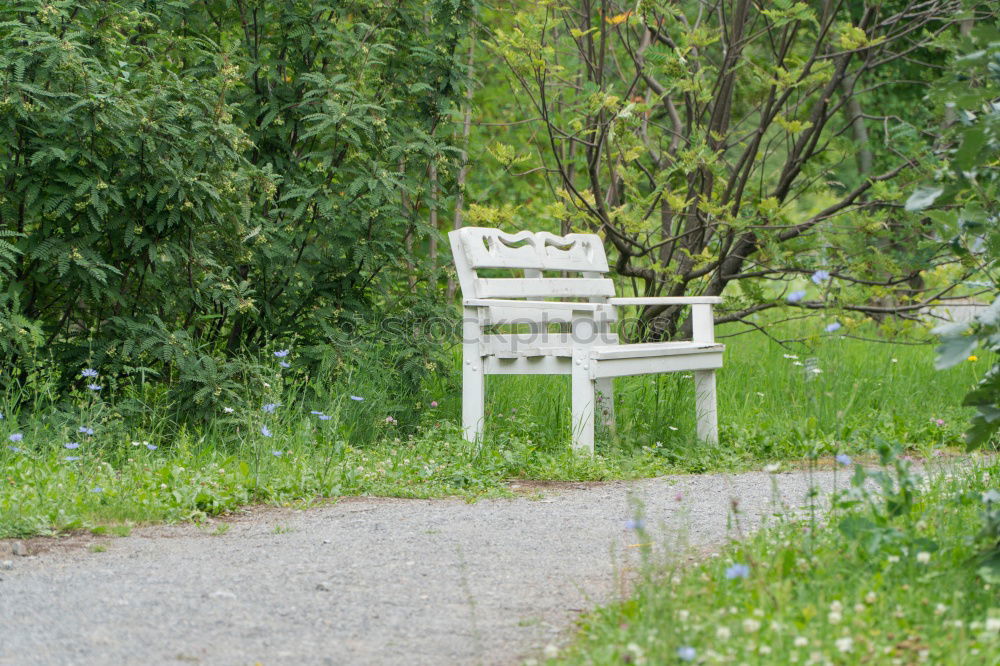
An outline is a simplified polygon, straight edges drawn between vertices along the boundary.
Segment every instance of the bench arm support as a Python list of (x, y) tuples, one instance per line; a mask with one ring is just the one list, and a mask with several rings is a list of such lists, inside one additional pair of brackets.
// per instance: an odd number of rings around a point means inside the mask
[(607, 301), (613, 305), (698, 305), (703, 304), (712, 305), (722, 303), (723, 299), (717, 296), (695, 296), (693, 297), (633, 297), (611, 298)]

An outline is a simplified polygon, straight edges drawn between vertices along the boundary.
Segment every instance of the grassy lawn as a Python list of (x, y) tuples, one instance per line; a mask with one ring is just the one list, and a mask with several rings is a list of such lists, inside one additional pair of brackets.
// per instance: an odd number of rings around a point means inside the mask
[(617, 430), (599, 433), (597, 456), (590, 460), (569, 453), (569, 389), (566, 377), (495, 377), (489, 379), (487, 441), (478, 451), (458, 435), (461, 390), (458, 362), (433, 374), (419, 395), (399, 395), (376, 359), (364, 359), (336, 377), (311, 377), (275, 364), (272, 379), (234, 400), (200, 426), (178, 420), (175, 407), (147, 394), (106, 382), (99, 393), (80, 388), (73, 403), (48, 403), (38, 395), (8, 393), (0, 426), (0, 538), (113, 523), (196, 519), (256, 502), (287, 503), (344, 495), (373, 494), (416, 497), (503, 494), (508, 479), (594, 480), (648, 477), (667, 473), (746, 469), (774, 461), (868, 451), (875, 437), (884, 437), (924, 456), (958, 441), (967, 417), (957, 398), (975, 381), (985, 364), (972, 361), (947, 372), (934, 371), (932, 348), (905, 344), (878, 344), (803, 331), (800, 342), (785, 348), (756, 333), (727, 337), (726, 367), (719, 373), (721, 443), (710, 448), (694, 439), (693, 381), (680, 374), (619, 380), (616, 386)]
[(889, 489), (881, 499), (854, 487), (837, 502), (830, 515), (823, 518), (830, 528), (809, 517), (783, 521), (694, 566), (650, 562), (631, 599), (599, 610), (585, 618), (576, 644), (550, 664), (668, 664), (689, 662), (712, 664), (933, 664), (980, 665), (1000, 663), (1000, 576), (982, 568), (984, 551), (997, 554), (1000, 520), (995, 488), (1000, 468), (996, 461), (970, 465), (952, 474), (936, 474), (927, 485), (910, 475), (897, 460), (882, 479)]

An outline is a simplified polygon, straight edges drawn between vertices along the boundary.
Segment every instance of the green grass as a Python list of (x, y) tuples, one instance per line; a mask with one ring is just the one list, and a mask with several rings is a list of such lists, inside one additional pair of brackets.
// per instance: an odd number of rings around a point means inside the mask
[[(805, 341), (784, 347), (755, 332), (719, 339), (727, 345), (723, 370), (718, 373), (720, 444), (710, 448), (695, 440), (693, 381), (688, 373), (616, 379), (617, 433), (598, 432), (598, 452), (652, 450), (675, 468), (691, 472), (744, 468), (765, 462), (834, 453), (866, 451), (876, 435), (903, 443), (922, 453), (960, 441), (971, 412), (958, 403), (989, 365), (983, 358), (947, 371), (935, 371), (933, 349), (926, 345), (875, 343), (838, 336), (816, 336), (807, 329), (801, 334)], [(501, 442), (508, 433), (517, 433), (538, 442), (569, 446), (569, 378), (509, 376), (487, 378), (487, 436)], [(721, 328), (722, 336), (740, 331), (733, 326)], [(458, 416), (451, 403), (443, 403), (454, 419)]]
[[(600, 433), (596, 457), (574, 456), (569, 449), (569, 390), (567, 377), (490, 377), (488, 383), (488, 420), (485, 444), (477, 450), (458, 435), (461, 387), (457, 354), (451, 367), (439, 368), (416, 394), (400, 395), (384, 359), (362, 359), (340, 374), (313, 378), (296, 369), (278, 370), (258, 388), (227, 404), (205, 425), (194, 427), (177, 421), (175, 405), (163, 404), (156, 392), (78, 392), (68, 404), (25, 394), (9, 394), (0, 430), (0, 538), (118, 523), (195, 520), (257, 502), (285, 504), (356, 494), (420, 497), (504, 495), (509, 479), (594, 480), (648, 477), (667, 473), (745, 469), (772, 461), (867, 450), (878, 435), (923, 453), (958, 442), (968, 415), (956, 404), (986, 363), (970, 363), (946, 372), (935, 372), (931, 347), (870, 343), (838, 337), (813, 337), (789, 350), (755, 333), (727, 338), (726, 365), (719, 375), (721, 443), (708, 447), (694, 438), (693, 380), (680, 374), (621, 379), (616, 386), (617, 431)], [(95, 429), (93, 436), (78, 432), (81, 424)], [(260, 408), (266, 403), (281, 404), (269, 413)], [(24, 437), (18, 442), (3, 441), (16, 432)]]
[[(876, 497), (845, 496), (826, 520), (831, 528), (807, 518), (782, 522), (693, 566), (648, 561), (631, 599), (594, 611), (584, 620), (577, 640), (555, 664), (671, 664), (688, 662), (754, 664), (931, 664), (980, 665), (1000, 662), (1000, 580), (994, 572), (980, 569), (984, 548), (997, 549), (997, 523), (983, 536), (977, 536), (983, 526), (984, 505), (984, 491), (995, 486), (1000, 467), (994, 462), (968, 467), (954, 476), (939, 475), (909, 502), (898, 489), (916, 481), (905, 472), (890, 475), (895, 489), (887, 495), (896, 507)], [(734, 576), (736, 564), (746, 566), (746, 577)]]

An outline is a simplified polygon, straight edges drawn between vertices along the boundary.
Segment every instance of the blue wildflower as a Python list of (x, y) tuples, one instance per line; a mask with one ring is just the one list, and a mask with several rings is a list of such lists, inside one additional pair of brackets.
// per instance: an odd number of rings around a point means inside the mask
[(828, 333), (838, 331), (842, 326), (840, 323), (835, 321), (830, 324), (826, 326), (824, 330)]
[(825, 270), (816, 270), (812, 275), (810, 279), (813, 283), (818, 285), (823, 282), (830, 279), (830, 273)]
[(317, 415), (319, 420), (327, 421), (332, 419), (332, 416), (324, 414)]
[(282, 454), (282, 452), (278, 450), (275, 450), (271, 453), (276, 457), (280, 457)]
[(281, 406), (281, 403), (267, 403), (262, 406), (262, 410), (267, 413), (273, 413), (277, 408)]
[(99, 391), (103, 388), (101, 385), (95, 384), (89, 384), (88, 383), (87, 388), (92, 391)]
[(265, 437), (272, 437), (273, 433), (269, 430), (267, 426), (266, 425), (261, 427), (261, 434)]
[(0, 413), (0, 420), (3, 420), (4, 417), (2, 413)]
[(806, 295), (806, 290), (797, 290), (788, 294), (786, 298), (787, 302), (792, 303), (797, 303), (803, 300)]
[(285, 350), (274, 351), (274, 356), (278, 358), (282, 358), (286, 357), (289, 353), (290, 349), (283, 349)]
[(742, 564), (735, 564), (725, 570), (725, 578), (728, 580), (732, 580), (738, 578), (747, 578), (750, 573), (750, 569), (748, 565)]
[(282, 362), (279, 362), (280, 367), (286, 369), (291, 367), (291, 364), (285, 361), (280, 361)]
[(146, 448), (151, 451), (156, 450), (157, 450), (158, 446), (153, 444), (146, 442), (148, 443), (145, 443)]
[(635, 530), (640, 530), (645, 529), (645, 521), (640, 518), (636, 519), (630, 519), (626, 521), (625, 525), (626, 529)]
[(349, 396), (351, 400), (358, 401), (363, 401), (364, 399), (363, 397), (351, 395), (352, 396)]
[(78, 431), (79, 432), (90, 436), (94, 435), (94, 429), (86, 426), (81, 426)]
[(95, 493), (101, 493), (103, 492), (103, 488), (99, 486), (96, 486), (90, 490), (90, 492)]
[(696, 651), (693, 647), (689, 646), (682, 646), (677, 649), (677, 657), (683, 661), (689, 662), (694, 660), (697, 655)]
[(324, 414), (324, 412), (315, 410), (311, 410), (310, 413), (310, 414), (314, 415), (319, 416)]
[(77, 461), (81, 459), (80, 456), (66, 456), (62, 459), (69, 462)]
[(81, 371), (81, 376), (85, 378), (89, 378), (98, 377), (98, 372), (94, 369), (88, 368)]
[(20, 453), (24, 451), (18, 447), (12, 446), (7, 447), (12, 451), (16, 453)]
[(852, 463), (852, 459), (849, 455), (842, 453), (835, 455), (836, 462), (844, 466), (848, 466)]
[(64, 447), (71, 450), (79, 448), (80, 444), (77, 442), (69, 442), (65, 444), (64, 443)]
[(14, 442), (18, 442), (22, 441), (23, 437), (23, 434), (18, 432), (19, 433), (14, 433), (12, 434), (8, 437), (9, 441)]

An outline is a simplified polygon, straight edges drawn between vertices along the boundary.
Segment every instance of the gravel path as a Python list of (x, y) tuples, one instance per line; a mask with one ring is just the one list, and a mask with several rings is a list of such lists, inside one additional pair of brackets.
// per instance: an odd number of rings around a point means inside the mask
[(831, 472), (682, 476), (627, 483), (522, 486), (524, 497), (467, 503), (460, 500), (352, 499), (305, 511), (254, 509), (219, 536), (190, 525), (140, 529), (130, 537), (101, 540), (105, 553), (82, 547), (57, 547), (34, 556), (10, 557), (14, 568), (0, 571), (0, 664), (378, 664), (515, 664), (571, 637), (572, 620), (583, 610), (619, 597), (637, 560), (636, 533), (625, 528), (638, 500), (645, 508), (647, 526), (664, 553), (703, 552), (736, 535), (730, 520), (731, 501), (738, 498), (742, 528), (749, 529), (777, 510), (775, 487), (785, 506), (803, 507), (811, 484), (828, 493), (835, 483)]

